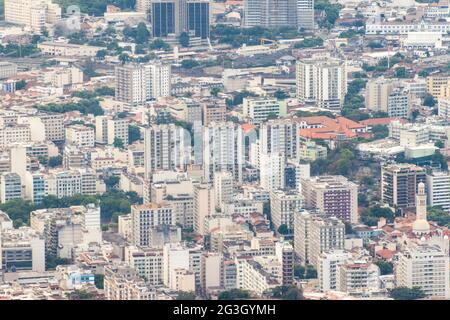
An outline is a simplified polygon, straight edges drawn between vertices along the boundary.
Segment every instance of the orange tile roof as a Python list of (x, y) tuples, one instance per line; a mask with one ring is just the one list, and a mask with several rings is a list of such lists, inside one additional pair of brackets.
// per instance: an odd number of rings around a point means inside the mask
[(245, 123), (246, 124), (242, 124), (241, 127), (244, 132), (245, 133), (246, 133), (256, 128), (256, 126), (251, 124)]
[(344, 134), (348, 138), (353, 138), (359, 135), (352, 130), (355, 129), (364, 129), (366, 126), (359, 124), (359, 123), (341, 116), (334, 119), (324, 116), (314, 116), (312, 117), (304, 117), (299, 119), (299, 121), (303, 121), (310, 125), (318, 125), (322, 126), (318, 128), (300, 129), (299, 134), (301, 136), (312, 139), (335, 139), (338, 134)]

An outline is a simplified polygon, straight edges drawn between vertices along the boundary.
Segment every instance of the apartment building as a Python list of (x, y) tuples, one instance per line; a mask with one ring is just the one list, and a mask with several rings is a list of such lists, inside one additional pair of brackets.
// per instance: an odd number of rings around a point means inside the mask
[(142, 205), (133, 205), (131, 208), (132, 232), (133, 236), (133, 244), (137, 246), (152, 246), (150, 235), (151, 229), (163, 225), (175, 225), (175, 218), (171, 207), (164, 204), (147, 203)]
[(318, 176), (314, 177), (302, 179), (302, 194), (305, 200), (305, 208), (316, 209), (329, 216), (333, 216), (343, 220), (355, 223), (359, 220), (357, 208), (358, 208), (358, 186), (343, 176)]
[(297, 62), (296, 74), (297, 84), (297, 98), (300, 104), (313, 104), (321, 108), (328, 109), (332, 111), (340, 111), (343, 105), (347, 89), (347, 78), (346, 65), (345, 61), (333, 58), (328, 59), (303, 59)]
[(381, 171), (381, 199), (383, 203), (387, 204), (391, 207), (397, 207), (402, 208), (411, 207), (415, 207), (415, 197), (418, 189), (418, 184), (421, 182), (426, 183), (426, 174), (425, 169), (411, 164), (391, 164), (382, 166)]
[(82, 125), (76, 124), (78, 125), (73, 125), (66, 128), (66, 142), (74, 145), (80, 147), (94, 147), (95, 143), (95, 137), (94, 128), (88, 126)]
[(411, 244), (405, 248), (405, 250), (400, 253), (398, 261), (395, 266), (395, 280), (398, 287), (402, 286), (410, 288), (417, 287), (421, 289), (430, 297), (434, 297), (444, 299), (450, 298), (449, 257), (438, 245), (424, 244)]
[(281, 225), (285, 225), (289, 230), (294, 230), (294, 216), (295, 212), (301, 208), (303, 203), (303, 198), (296, 190), (292, 191), (272, 190), (270, 193), (270, 198), (271, 216), (272, 222), (277, 230)]

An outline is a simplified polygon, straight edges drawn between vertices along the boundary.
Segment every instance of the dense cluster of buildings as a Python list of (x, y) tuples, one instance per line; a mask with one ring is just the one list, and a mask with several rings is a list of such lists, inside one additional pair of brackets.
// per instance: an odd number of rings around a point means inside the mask
[[(193, 0), (137, 0), (134, 8), (109, 5), (103, 13), (62, 13), (61, 7), (49, 0), (5, 0), (5, 24), (0, 24), (0, 49), (8, 50), (18, 42), (18, 51), (2, 51), (0, 66), (0, 299), (59, 299), (170, 300), (185, 297), (215, 299), (238, 292), (251, 298), (272, 299), (280, 287), (293, 290), (307, 299), (396, 299), (396, 289), (422, 292), (425, 299), (450, 299), (449, 229), (450, 201), (449, 149), (450, 81), (448, 53), (450, 12), (448, 2), (421, 4), (409, 1), (324, 3), (315, 8), (313, 0), (253, 0), (231, 1)], [(21, 51), (32, 45), (32, 53)]]

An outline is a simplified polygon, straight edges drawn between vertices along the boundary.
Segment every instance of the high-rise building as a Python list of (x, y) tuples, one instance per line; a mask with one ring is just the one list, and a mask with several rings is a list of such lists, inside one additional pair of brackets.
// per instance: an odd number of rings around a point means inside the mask
[(280, 101), (276, 99), (268, 98), (243, 98), (243, 115), (251, 118), (252, 124), (258, 124), (267, 120), (269, 116), (273, 116), (277, 117), (286, 114), (286, 106), (284, 101)]
[(206, 104), (204, 105), (203, 106), (202, 113), (203, 125), (206, 126), (213, 122), (222, 122), (226, 121), (226, 114), (227, 112), (225, 104)]
[(245, 26), (248, 27), (260, 26), (268, 28), (274, 28), (286, 26), (297, 26), (298, 5), (297, 0), (246, 0), (244, 4), (244, 16)]
[(294, 213), (302, 207), (302, 196), (296, 191), (272, 190), (270, 194), (271, 220), (277, 230), (281, 225), (285, 225), (289, 230), (294, 230)]
[(347, 260), (351, 258), (351, 253), (344, 250), (333, 250), (324, 252), (319, 256), (318, 261), (317, 272), (321, 291), (325, 292), (333, 290), (337, 290), (339, 280), (338, 275), (338, 269), (340, 265), (344, 264)]
[(308, 178), (302, 180), (302, 193), (305, 199), (305, 208), (316, 209), (329, 216), (334, 216), (340, 219), (354, 223), (358, 223), (358, 186), (343, 176), (318, 176), (314, 177)]
[(231, 122), (214, 122), (203, 128), (203, 163), (204, 177), (206, 181), (212, 181), (215, 172), (226, 171), (231, 172), (234, 178), (238, 183), (242, 183), (242, 171), (244, 159), (244, 138), (241, 126)]
[(274, 119), (260, 124), (260, 150), (261, 154), (283, 153), (286, 158), (294, 159), (297, 157), (298, 133), (300, 127), (299, 123), (291, 119), (287, 118), (288, 119)]
[(153, 203), (149, 203), (141, 205), (135, 205), (131, 207), (132, 235), (134, 245), (139, 246), (151, 246), (150, 238), (151, 229), (163, 225), (175, 225), (175, 218), (171, 207), (164, 204), (160, 205)]
[(150, 18), (152, 25), (153, 37), (161, 37), (163, 38), (171, 36), (178, 37), (182, 32), (186, 32), (192, 36), (203, 39), (209, 38), (210, 30), (210, 18), (211, 14), (210, 9), (210, 4), (209, 0), (153, 0), (151, 4), (150, 13)]
[(389, 117), (400, 118), (408, 118), (410, 111), (411, 105), (410, 107), (411, 99), (409, 93), (403, 88), (399, 87), (392, 90), (388, 97), (387, 106), (387, 112)]
[(428, 205), (432, 207), (437, 206), (448, 212), (450, 211), (450, 176), (448, 172), (440, 171), (434, 171), (426, 175), (427, 201)]
[(22, 198), (23, 196), (22, 191), (22, 187), (21, 178), (19, 174), (15, 173), (3, 173), (0, 177), (0, 203), (4, 203), (10, 200), (15, 199)]
[(280, 189), (285, 189), (285, 177), (286, 159), (284, 153), (271, 153), (269, 154), (260, 154), (260, 184), (262, 188), (268, 191)]
[(381, 173), (381, 199), (383, 203), (387, 204), (391, 207), (405, 208), (408, 207), (415, 207), (415, 197), (418, 190), (418, 184), (422, 182), (426, 183), (426, 173), (425, 169), (411, 164), (390, 164), (382, 166)]
[(184, 128), (171, 124), (163, 125), (153, 125), (145, 130), (144, 137), (144, 163), (145, 171), (147, 178), (155, 170), (169, 170), (184, 169), (190, 162), (190, 147), (191, 140), (189, 134)]
[(347, 85), (346, 62), (335, 58), (327, 59), (305, 59), (297, 62), (296, 78), (297, 80), (297, 98), (301, 104), (314, 104), (319, 107), (336, 111), (341, 111), (347, 91)]
[(294, 276), (294, 253), (293, 246), (289, 242), (285, 241), (281, 242), (281, 241), (276, 243), (275, 248), (275, 254), (277, 257), (278, 261), (280, 261), (282, 266), (282, 286), (289, 286), (293, 284)]
[(407, 287), (409, 288), (418, 287), (431, 297), (437, 297), (442, 299), (446, 299), (450, 298), (449, 257), (442, 248), (437, 245), (425, 244), (409, 244), (400, 254), (398, 261), (395, 266), (395, 279), (397, 287)]
[(94, 128), (86, 126), (77, 124), (78, 125), (73, 125), (66, 128), (66, 142), (80, 147), (94, 147), (95, 143), (94, 134)]
[(229, 172), (216, 172), (214, 175), (214, 185), (215, 199), (216, 205), (215, 203), (216, 208), (223, 208), (225, 204), (232, 202), (233, 197), (234, 193), (233, 186), (233, 175)]
[(380, 279), (379, 281), (380, 271), (378, 266), (364, 259), (360, 260), (348, 261), (346, 263), (342, 264), (337, 267), (337, 285), (336, 287), (337, 291), (352, 293), (358, 293), (371, 291), (378, 291), (380, 288)]
[(209, 0), (187, 0), (187, 11), (186, 15), (187, 21), (187, 29), (193, 36), (198, 38), (205, 39), (209, 38), (210, 34), (210, 4)]
[(205, 221), (207, 217), (214, 215), (215, 211), (214, 189), (209, 185), (205, 184), (201, 184), (194, 187), (194, 231), (198, 233), (203, 235), (205, 232)]
[[(308, 255), (304, 261), (304, 262), (308, 262), (317, 267), (319, 260), (320, 254), (326, 251), (337, 249), (340, 250), (344, 249), (345, 231), (345, 223), (334, 217), (330, 217), (310, 216), (311, 219), (307, 236), (303, 238), (308, 238)], [(307, 216), (299, 216), (301, 217), (307, 218)]]
[(295, 253), (300, 259), (303, 264), (312, 264), (316, 265), (319, 261), (319, 258), (322, 253), (337, 249), (340, 250), (344, 249), (345, 231), (345, 225), (338, 219), (334, 217), (328, 217), (324, 215), (313, 214), (303, 209), (294, 213), (294, 249)]
[(382, 78), (376, 78), (368, 81), (366, 87), (365, 102), (366, 108), (370, 110), (375, 111), (387, 112), (388, 108), (388, 98), (393, 89), (396, 87), (397, 83), (394, 79), (387, 79), (380, 77)]
[(165, 65), (158, 63), (149, 63), (147, 64), (128, 64), (116, 66), (115, 73), (116, 80), (115, 85), (115, 97), (118, 101), (122, 101), (134, 105), (144, 104), (147, 101), (161, 97), (166, 97), (171, 95), (171, 69), (170, 65)]
[(315, 28), (314, 17), (314, 0), (297, 0), (297, 25), (299, 29), (312, 30)]

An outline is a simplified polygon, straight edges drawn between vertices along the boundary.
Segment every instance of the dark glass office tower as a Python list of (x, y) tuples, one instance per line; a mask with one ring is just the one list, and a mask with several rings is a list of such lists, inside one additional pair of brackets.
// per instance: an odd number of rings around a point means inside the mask
[(158, 1), (158, 2), (152, 2), (151, 19), (153, 31), (153, 37), (166, 37), (170, 34), (175, 34), (175, 1)]
[(210, 14), (209, 9), (209, 2), (202, 0), (204, 1), (187, 1), (187, 16), (188, 30), (194, 32), (196, 37), (201, 37), (199, 38), (205, 39), (210, 36), (209, 18)]

